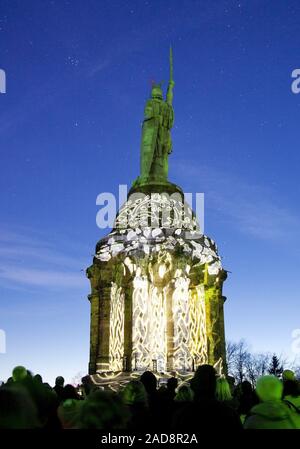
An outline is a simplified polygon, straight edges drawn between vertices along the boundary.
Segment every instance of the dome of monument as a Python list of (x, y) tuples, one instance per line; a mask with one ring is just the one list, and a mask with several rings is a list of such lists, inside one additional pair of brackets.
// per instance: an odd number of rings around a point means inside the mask
[(97, 243), (95, 258), (105, 263), (120, 254), (140, 256), (153, 255), (165, 250), (170, 252), (181, 253), (191, 258), (195, 263), (208, 264), (208, 273), (216, 276), (222, 268), (221, 262), (215, 242), (205, 235), (201, 234), (199, 225), (193, 212), (190, 207), (179, 199), (171, 198), (163, 194), (153, 194), (134, 199), (129, 199), (120, 210), (115, 222), (113, 231)]
[(176, 192), (170, 195), (166, 193), (151, 193), (147, 194), (139, 192), (132, 194), (121, 208), (116, 218), (114, 225), (115, 229), (139, 228), (148, 227), (154, 228), (155, 227), (173, 229), (181, 228), (185, 230), (200, 232), (200, 228), (195, 215), (187, 202), (184, 201), (182, 195)]

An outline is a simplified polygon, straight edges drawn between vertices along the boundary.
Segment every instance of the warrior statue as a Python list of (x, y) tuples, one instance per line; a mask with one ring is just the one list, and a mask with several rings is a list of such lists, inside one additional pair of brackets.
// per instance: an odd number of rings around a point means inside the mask
[(144, 114), (145, 115), (142, 127), (141, 154), (141, 167), (140, 176), (138, 182), (143, 183), (149, 181), (167, 182), (168, 173), (168, 156), (172, 150), (172, 144), (170, 131), (173, 125), (174, 119), (174, 111), (172, 106), (174, 81), (173, 80), (173, 65), (172, 50), (170, 47), (170, 77), (166, 99), (164, 102), (161, 84), (154, 84), (152, 87), (151, 98), (147, 101)]

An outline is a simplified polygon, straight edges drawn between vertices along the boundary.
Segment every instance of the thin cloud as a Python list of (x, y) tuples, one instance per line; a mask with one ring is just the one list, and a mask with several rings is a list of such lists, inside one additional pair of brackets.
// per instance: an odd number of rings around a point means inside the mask
[(64, 244), (58, 241), (56, 243), (58, 250), (53, 248), (53, 243), (40, 233), (36, 233), (34, 230), (25, 232), (18, 230), (8, 231), (2, 229), (0, 233), (0, 286), (7, 289), (11, 283), (12, 288), (19, 287), (19, 288), (43, 286), (52, 288), (81, 288), (88, 285), (85, 276), (84, 269), (87, 265), (87, 260), (84, 259), (83, 254), (79, 254), (78, 250), (69, 251)]
[(294, 238), (299, 237), (300, 222), (300, 218), (287, 208), (280, 204), (274, 192), (267, 188), (262, 186), (248, 183), (236, 175), (219, 171), (206, 166), (189, 165), (184, 162), (176, 163), (177, 174), (184, 173), (191, 183), (196, 183), (199, 190), (199, 173), (201, 173), (201, 185), (205, 186), (206, 206), (216, 212), (224, 222), (230, 222), (232, 226), (247, 234), (263, 239), (281, 239), (288, 236)]
[(17, 247), (5, 246), (0, 247), (0, 259), (24, 261), (29, 259), (46, 263), (52, 264), (56, 266), (62, 266), (75, 267), (84, 266), (84, 261), (77, 258), (58, 253), (51, 250), (43, 245), (35, 247), (21, 245)]
[(74, 273), (57, 271), (27, 268), (22, 268), (14, 266), (3, 267), (3, 265), (0, 269), (0, 279), (3, 279), (15, 282), (27, 284), (34, 286), (41, 286), (71, 288), (85, 287), (86, 283), (86, 280), (82, 272)]
[(89, 77), (92, 77), (101, 72), (107, 68), (108, 68), (111, 63), (109, 60), (105, 60), (95, 64), (94, 66), (90, 67), (87, 73), (88, 78)]

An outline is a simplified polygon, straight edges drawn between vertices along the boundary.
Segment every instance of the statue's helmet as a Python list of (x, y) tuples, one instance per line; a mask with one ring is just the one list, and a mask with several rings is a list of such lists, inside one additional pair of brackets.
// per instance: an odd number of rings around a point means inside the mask
[(163, 99), (163, 95), (162, 91), (161, 84), (154, 84), (152, 87), (151, 96), (152, 98)]

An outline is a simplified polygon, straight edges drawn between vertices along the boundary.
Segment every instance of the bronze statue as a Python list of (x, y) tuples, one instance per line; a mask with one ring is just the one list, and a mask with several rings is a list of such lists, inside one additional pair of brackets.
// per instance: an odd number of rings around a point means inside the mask
[(174, 122), (174, 111), (172, 106), (174, 82), (173, 79), (173, 65), (172, 50), (170, 47), (170, 77), (166, 99), (164, 102), (161, 84), (156, 84), (152, 86), (151, 98), (147, 101), (145, 109), (145, 116), (142, 127), (141, 154), (141, 169), (138, 181), (142, 183), (149, 181), (154, 181), (163, 182), (167, 181), (168, 173), (168, 156), (172, 150), (172, 144), (170, 131)]

